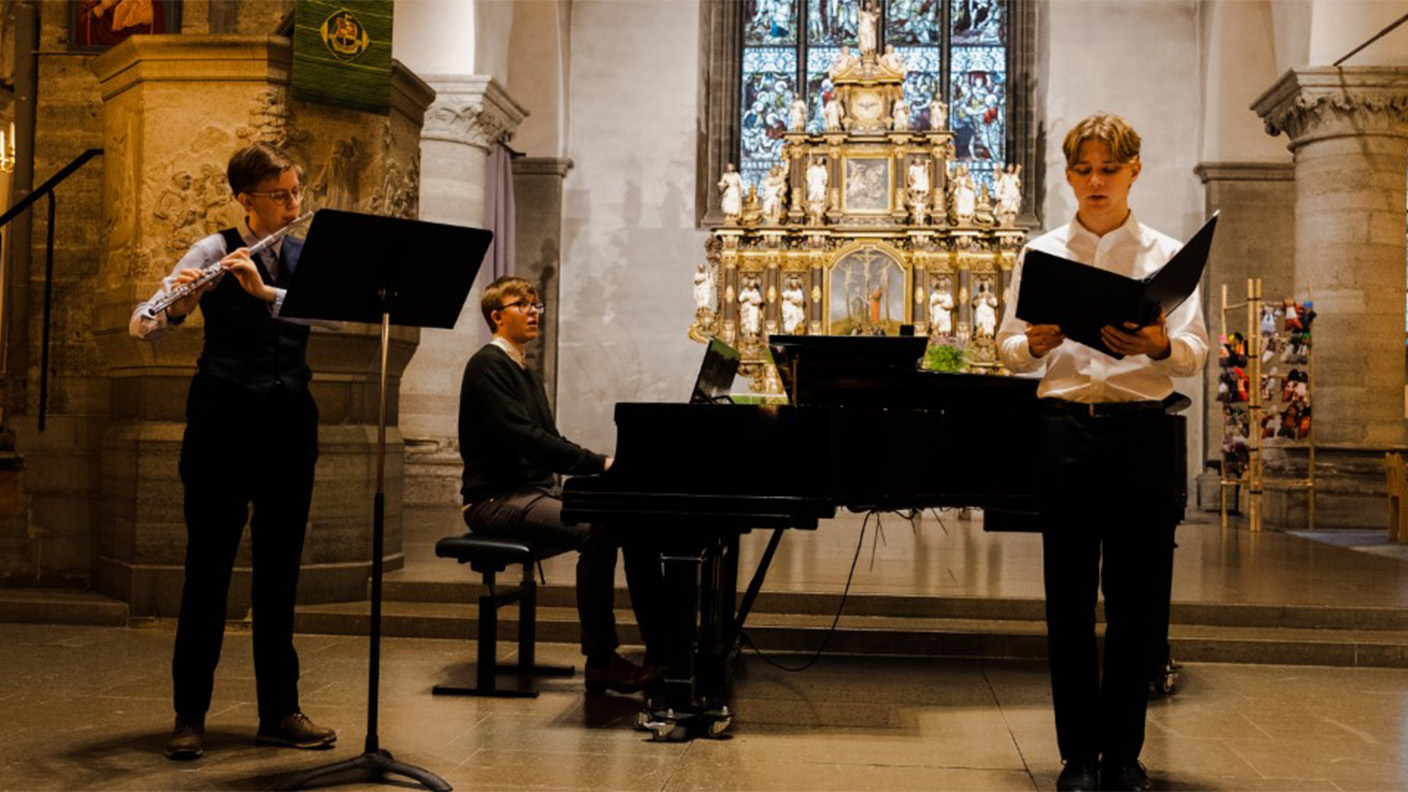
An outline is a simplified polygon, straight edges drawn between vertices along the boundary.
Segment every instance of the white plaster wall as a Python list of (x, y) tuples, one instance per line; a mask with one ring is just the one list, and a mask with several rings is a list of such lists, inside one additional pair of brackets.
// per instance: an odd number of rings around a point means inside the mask
[(476, 22), (474, 30), (473, 73), (494, 76), (503, 85), (508, 85), (510, 56), (509, 47), (516, 6), (526, 2), (532, 4), (542, 0), (474, 0)]
[(704, 349), (685, 337), (694, 310), (689, 287), (694, 266), (704, 258), (705, 233), (693, 227), (700, 10), (695, 2), (638, 2), (634, 0), (580, 0), (572, 4), (568, 155), (576, 162), (565, 183), (561, 295), (558, 423), (565, 435), (605, 454), (614, 451), (613, 405), (619, 401), (686, 401)]
[(1283, 72), (1277, 68), (1272, 5), (1271, 0), (1205, 0), (1202, 5), (1202, 71), (1203, 77), (1202, 160), (1206, 162), (1247, 161), (1290, 162), (1290, 154), (1283, 142), (1266, 134), (1263, 122), (1249, 107)]
[[(1308, 52), (1310, 65), (1330, 65), (1377, 34), (1408, 11), (1408, 4), (1397, 0), (1313, 0)], [(1343, 66), (1399, 65), (1408, 64), (1408, 24), (1404, 24), (1344, 62)]]
[(566, 37), (569, 32), (563, 26), (569, 5), (562, 0), (536, 0), (514, 3), (515, 10), (509, 52), (509, 80), (506, 86), (508, 92), (524, 105), (530, 114), (515, 133), (513, 147), (532, 157), (558, 157), (564, 154), (565, 123), (562, 108), (565, 94), (563, 82), (567, 63)]
[(395, 0), (393, 14), (393, 56), (417, 74), (458, 75), (475, 73), (476, 0)]

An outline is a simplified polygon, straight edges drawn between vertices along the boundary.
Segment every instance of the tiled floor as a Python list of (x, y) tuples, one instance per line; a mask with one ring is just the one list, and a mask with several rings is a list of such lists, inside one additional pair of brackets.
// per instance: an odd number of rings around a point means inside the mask
[[(793, 790), (1025, 790), (1053, 788), (1058, 765), (1045, 671), (1041, 663), (825, 658), (805, 673), (783, 673), (750, 656), (741, 665), (735, 699), (738, 714), (730, 740), (653, 744), (631, 728), (636, 701), (625, 697), (583, 695), (579, 679), (547, 681), (538, 700), (441, 699), (429, 695), (430, 684), (467, 669), (470, 653), (462, 642), (394, 639), (384, 645), (380, 741), (399, 758), (438, 773), (458, 789)], [(165, 627), (142, 629), (0, 625), (0, 735), (8, 749), (0, 763), (0, 787), (7, 789), (267, 789), (292, 773), (359, 754), (365, 729), (365, 640), (352, 638), (301, 636), (303, 706), (315, 719), (341, 729), (341, 744), (332, 751), (309, 753), (253, 746), (255, 716), (248, 633), (230, 633), (208, 724), (207, 757), (194, 763), (170, 763), (159, 753), (169, 727), (168, 666), (172, 633)], [(1308, 790), (1408, 789), (1408, 671), (1229, 665), (1188, 666), (1180, 694), (1152, 705), (1145, 758), (1163, 789)], [(547, 662), (575, 662), (570, 647), (542, 647)], [(361, 781), (342, 788), (379, 788)]]

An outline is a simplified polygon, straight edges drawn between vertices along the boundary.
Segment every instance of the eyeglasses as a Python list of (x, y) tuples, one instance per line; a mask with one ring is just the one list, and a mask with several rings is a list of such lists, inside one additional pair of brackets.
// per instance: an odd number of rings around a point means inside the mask
[(247, 191), (248, 195), (267, 197), (281, 206), (288, 207), (301, 200), (301, 189), (296, 187), (290, 190), (283, 189), (270, 191)]
[(545, 313), (547, 305), (542, 302), (530, 302), (519, 301), (501, 306), (499, 310), (505, 310), (511, 307), (518, 307), (521, 311), (526, 313), (531, 312), (539, 314)]

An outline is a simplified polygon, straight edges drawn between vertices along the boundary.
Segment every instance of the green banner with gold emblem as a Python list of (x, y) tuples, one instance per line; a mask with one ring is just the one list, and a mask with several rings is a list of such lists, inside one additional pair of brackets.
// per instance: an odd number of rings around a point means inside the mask
[(293, 48), (292, 90), (294, 99), (333, 105), (382, 114), (389, 113), (390, 100), (393, 0), (297, 0)]

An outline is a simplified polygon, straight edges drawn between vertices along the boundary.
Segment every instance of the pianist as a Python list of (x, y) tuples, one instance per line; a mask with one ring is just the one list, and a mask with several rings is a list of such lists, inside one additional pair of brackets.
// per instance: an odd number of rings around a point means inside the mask
[(620, 656), (613, 607), (617, 548), (623, 548), (628, 582), (643, 634), (648, 634), (660, 576), (659, 561), (634, 543), (622, 542), (620, 533), (598, 526), (564, 525), (560, 519), (561, 503), (557, 475), (600, 474), (611, 466), (612, 459), (574, 444), (559, 433), (540, 378), (526, 366), (525, 346), (539, 336), (539, 317), (546, 309), (532, 283), (507, 275), (494, 281), (484, 292), (480, 308), (494, 334), (492, 340), (468, 360), (463, 376), (459, 413), (459, 442), (463, 464), (463, 517), (471, 532), (479, 535), (521, 539), (540, 547), (577, 551), (576, 594), (581, 630), (581, 647), (587, 661), (585, 680), (588, 691), (639, 692), (661, 673), (655, 665), (639, 666)]
[[(1177, 514), (1174, 434), (1160, 402), (1174, 391), (1171, 378), (1196, 375), (1205, 363), (1208, 341), (1197, 291), (1183, 305), (1148, 326), (1103, 327), (1103, 342), (1125, 356), (1119, 360), (1065, 338), (1057, 325), (1029, 325), (1014, 316), (1012, 298), (997, 338), (1003, 363), (1014, 372), (1044, 371), (1038, 390), (1043, 406), (1042, 510), (1047, 629), (1056, 731), (1064, 767), (1057, 780), (1057, 790), (1148, 790), (1151, 781), (1138, 760), (1144, 739), (1149, 670), (1162, 662), (1159, 610), (1167, 608)], [(1128, 195), (1140, 172), (1140, 137), (1122, 118), (1101, 112), (1077, 123), (1064, 138), (1065, 174), (1079, 208), (1073, 221), (1032, 241), (1028, 246), (1138, 279), (1159, 269), (1178, 250), (1178, 242), (1139, 223), (1128, 207)], [(1102, 679), (1095, 632), (1096, 588), (1103, 588), (1107, 628)], [(1013, 272), (1011, 298), (1019, 294), (1021, 260)]]

